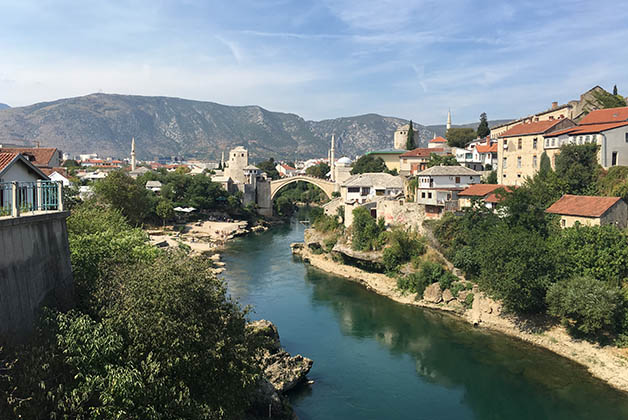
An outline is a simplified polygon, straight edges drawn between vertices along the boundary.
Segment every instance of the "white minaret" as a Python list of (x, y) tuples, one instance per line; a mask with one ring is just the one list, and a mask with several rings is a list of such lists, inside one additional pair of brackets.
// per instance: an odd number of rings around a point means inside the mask
[(224, 151), (223, 149), (221, 156), (221, 166), (220, 166), (223, 171), (224, 171), (225, 167)]
[(330, 160), (330, 167), (331, 175), (330, 180), (335, 183), (335, 137), (333, 133), (331, 139)]
[(451, 112), (449, 108), (448, 114), (446, 127), (448, 131), (451, 127)]
[(131, 151), (131, 170), (134, 171), (136, 170), (136, 160), (135, 145), (135, 141), (133, 136), (132, 140)]

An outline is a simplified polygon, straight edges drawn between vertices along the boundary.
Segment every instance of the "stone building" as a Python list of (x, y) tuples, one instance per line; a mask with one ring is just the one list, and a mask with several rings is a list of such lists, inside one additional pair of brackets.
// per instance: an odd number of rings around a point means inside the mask
[(564, 195), (546, 210), (547, 213), (561, 215), (560, 225), (564, 228), (572, 227), (577, 223), (590, 226), (613, 225), (621, 229), (627, 228), (628, 220), (628, 206), (621, 198), (617, 197), (583, 196), (571, 195)]
[(466, 188), (470, 185), (480, 183), (481, 175), (480, 173), (462, 166), (434, 166), (418, 173), (418, 186), (415, 195), (415, 202), (425, 205), (426, 218), (440, 218), (445, 211), (453, 211), (458, 209), (458, 193)]
[[(408, 131), (410, 127), (408, 123), (398, 128), (394, 133), (394, 141), (393, 145), (394, 149), (402, 150), (406, 150), (406, 146), (408, 137)], [(414, 132), (413, 137), (415, 146), (418, 145), (420, 141), (418, 129), (413, 124), (413, 128)]]
[(246, 184), (248, 180), (244, 173), (244, 169), (249, 165), (248, 158), (248, 150), (241, 146), (239, 146), (229, 151), (229, 158), (227, 163), (227, 168), (224, 169), (224, 175), (229, 177), (236, 183)]

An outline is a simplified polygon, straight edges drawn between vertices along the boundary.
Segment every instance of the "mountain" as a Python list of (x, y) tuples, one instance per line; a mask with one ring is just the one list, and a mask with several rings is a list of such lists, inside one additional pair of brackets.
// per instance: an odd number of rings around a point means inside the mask
[(6, 104), (2, 103), (0, 103), (0, 110), (5, 109), (11, 108), (10, 107), (10, 106)]
[[(38, 141), (41, 146), (54, 146), (73, 155), (81, 153), (97, 153), (103, 156), (123, 157), (129, 154), (131, 138), (135, 137), (138, 159), (150, 159), (160, 156), (178, 156), (219, 159), (222, 152), (238, 145), (247, 147), (253, 160), (272, 156), (278, 159), (294, 159), (296, 154), (300, 157), (326, 156), (332, 133), (338, 140), (337, 155), (355, 156), (373, 149), (392, 148), (394, 129), (408, 122), (402, 119), (371, 114), (320, 121), (307, 121), (295, 114), (272, 112), (258, 106), (229, 106), (213, 103), (166, 97), (154, 97), (108, 94), (101, 93), (8, 109), (0, 113), (0, 143), (14, 143), (30, 145)], [(422, 141), (432, 138), (434, 133), (418, 125)]]
[[(446, 131), (446, 124), (440, 125), (430, 125), (425, 127), (426, 129), (435, 133), (439, 136), (445, 137)], [(488, 123), (490, 128), (509, 122), (514, 120), (512, 119), (503, 119), (501, 120), (489, 120)], [(479, 124), (479, 120), (478, 122), (458, 125), (452, 124), (452, 127), (461, 128), (472, 128), (476, 130)]]

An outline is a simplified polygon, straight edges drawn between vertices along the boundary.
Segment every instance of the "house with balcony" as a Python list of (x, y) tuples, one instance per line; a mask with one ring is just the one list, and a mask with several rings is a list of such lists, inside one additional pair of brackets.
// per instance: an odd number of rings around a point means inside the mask
[(448, 153), (444, 148), (416, 148), (400, 155), (400, 169), (399, 174), (402, 176), (414, 176), (418, 173), (426, 169), (430, 159), (431, 154), (434, 153), (438, 155), (443, 155)]
[(342, 199), (346, 203), (364, 203), (380, 197), (393, 197), (403, 193), (404, 189), (404, 182), (402, 178), (398, 176), (394, 176), (387, 173), (362, 173), (364, 174), (353, 175), (341, 184), (340, 190)]
[(425, 205), (426, 218), (440, 218), (445, 211), (454, 211), (458, 209), (458, 193), (462, 191), (471, 185), (480, 183), (481, 178), (481, 174), (478, 172), (463, 166), (433, 166), (417, 174), (418, 180), (418, 186), (415, 195), (416, 202)]

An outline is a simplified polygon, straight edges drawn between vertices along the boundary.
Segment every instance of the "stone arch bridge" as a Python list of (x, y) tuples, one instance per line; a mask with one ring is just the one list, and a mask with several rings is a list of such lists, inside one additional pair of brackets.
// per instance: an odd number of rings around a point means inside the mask
[[(258, 190), (258, 201), (259, 213), (268, 216), (272, 215), (273, 206), (272, 204), (275, 197), (280, 190), (287, 185), (301, 181), (310, 183), (318, 187), (331, 199), (333, 193), (336, 189), (336, 184), (333, 182), (318, 178), (309, 176), (297, 175), (299, 176), (288, 177), (270, 181), (270, 187), (265, 194)], [(263, 194), (266, 197), (259, 197)]]

